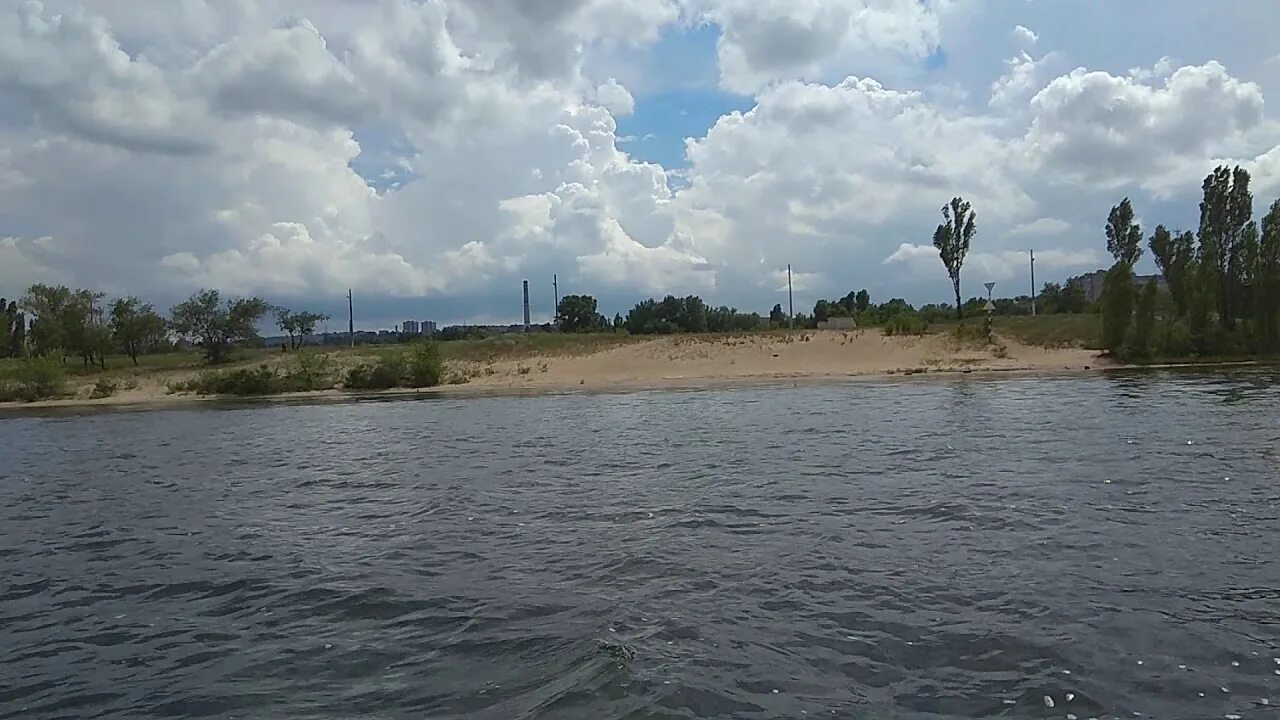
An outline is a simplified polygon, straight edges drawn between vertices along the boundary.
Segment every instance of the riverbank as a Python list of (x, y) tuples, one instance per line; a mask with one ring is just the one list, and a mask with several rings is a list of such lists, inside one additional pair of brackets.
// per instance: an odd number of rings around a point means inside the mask
[[(913, 336), (886, 336), (876, 329), (864, 330), (669, 336), (654, 338), (607, 338), (569, 343), (511, 343), (459, 349), (445, 355), (445, 385), (427, 390), (349, 391), (341, 389), (271, 395), (272, 400), (315, 400), (409, 396), (426, 393), (456, 395), (553, 393), (577, 391), (622, 392), (656, 389), (693, 389), (769, 383), (837, 381), (850, 378), (986, 372), (1063, 373), (1108, 367), (1096, 351), (1075, 347), (1039, 347), (1000, 337), (994, 345), (960, 339), (952, 332)], [(98, 376), (75, 377), (67, 397), (28, 403), (2, 403), (0, 409), (11, 410), (69, 407), (144, 408), (244, 399), (172, 391), (199, 373), (197, 368), (151, 367), (119, 375), (118, 390), (108, 397), (91, 398)], [(323, 353), (333, 372), (339, 374), (387, 349), (342, 349)], [(290, 361), (290, 355), (274, 354), (243, 360), (238, 366), (281, 365)]]

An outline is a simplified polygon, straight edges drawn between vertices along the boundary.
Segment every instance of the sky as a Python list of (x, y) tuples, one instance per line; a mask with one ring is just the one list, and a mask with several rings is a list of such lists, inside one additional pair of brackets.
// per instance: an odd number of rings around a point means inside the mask
[(1024, 294), (1030, 287), (1027, 250), (1035, 249), (1037, 283), (1108, 266), (1102, 229), (1109, 207), (1130, 196), (1147, 236), (1156, 224), (1195, 229), (1201, 180), (1216, 164), (1239, 164), (1252, 171), (1257, 215), (1280, 195), (1280, 3), (1263, 0), (1004, 0), (171, 0), (0, 0), (0, 295), (16, 296), (32, 282), (58, 283), (141, 297), (164, 309), (203, 286), (345, 317), (345, 291), (354, 289), (359, 327), (387, 327), (406, 319), (480, 323), (520, 321), (520, 280), (530, 280), (535, 321), (552, 315), (552, 275), (562, 293), (593, 294), (609, 316), (649, 296), (698, 294), (710, 303), (763, 312), (787, 299), (787, 264), (791, 264), (796, 309), (864, 287), (879, 301), (901, 296), (917, 304), (950, 300), (950, 283), (930, 241), (943, 204), (958, 194), (973, 203), (979, 227), (961, 277), (966, 298), (994, 280), (997, 294)]

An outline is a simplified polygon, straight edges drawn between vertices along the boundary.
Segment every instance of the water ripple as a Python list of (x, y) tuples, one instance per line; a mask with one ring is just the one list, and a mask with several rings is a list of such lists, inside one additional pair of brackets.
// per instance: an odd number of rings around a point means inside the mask
[(846, 717), (1258, 717), (1280, 705), (1280, 570), (1274, 560), (1280, 520), (1280, 392), (1272, 371), (1212, 375), (1166, 373), (1054, 379), (955, 380), (693, 393), (441, 400), (0, 419), (0, 677), (0, 718), (113, 717), (753, 718)]

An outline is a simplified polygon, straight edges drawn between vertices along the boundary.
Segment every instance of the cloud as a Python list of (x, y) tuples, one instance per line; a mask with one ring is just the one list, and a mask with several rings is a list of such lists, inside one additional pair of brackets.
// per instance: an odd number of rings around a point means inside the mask
[(610, 79), (596, 87), (596, 101), (611, 112), (615, 117), (620, 117), (630, 115), (634, 112), (634, 100), (630, 92), (614, 79)]
[(1134, 182), (1154, 191), (1167, 187), (1172, 178), (1179, 182), (1198, 175), (1204, 160), (1218, 153), (1243, 147), (1248, 133), (1261, 127), (1263, 119), (1263, 96), (1258, 85), (1231, 77), (1222, 65), (1212, 61), (1204, 65), (1179, 67), (1161, 86), (1148, 85), (1133, 77), (1117, 77), (1104, 72), (1077, 69), (1052, 81), (1030, 100), (1034, 118), (1023, 147), (1040, 165), (1054, 168), (1075, 180), (1115, 187)]
[(1016, 225), (1008, 231), (1009, 235), (1033, 237), (1060, 235), (1071, 228), (1071, 224), (1061, 219), (1049, 217), (1042, 217), (1029, 222)]
[(743, 0), (688, 0), (692, 16), (718, 24), (722, 32), (717, 46), (722, 86), (736, 92), (749, 93), (782, 79), (819, 80), (836, 68), (881, 66), (886, 59), (923, 59), (937, 47), (940, 38), (939, 11), (946, 4), (941, 0), (801, 0), (794, 2)]
[[(1251, 170), (1260, 205), (1280, 192), (1280, 127), (1262, 100), (1275, 87), (1247, 43), (1150, 45), (1115, 53), (1102, 41), (1082, 43), (1047, 8), (1025, 7), (1018, 55), (993, 73), (1010, 46), (1007, 17), (965, 0), (551, 0), (540, 4), (512, 0), (340, 0), (227, 2), (192, 0), (146, 8), (123, 1), (47, 0), (0, 7), (0, 283), (6, 289), (42, 279), (141, 294), (162, 304), (202, 285), (320, 304), (354, 286), (369, 306), (398, 314), (440, 307), (441, 317), (501, 317), (521, 279), (551, 278), (622, 306), (649, 294), (700, 292), (710, 301), (763, 311), (781, 299), (789, 263), (798, 307), (857, 288), (924, 301), (948, 295), (945, 273), (929, 243), (942, 203), (961, 194), (977, 208), (979, 232), (965, 273), (1022, 285), (1029, 246), (1046, 274), (1092, 269), (1101, 259), (1101, 219), (1121, 195), (1131, 195), (1147, 222), (1193, 227), (1200, 177), (1217, 162), (1241, 163)], [(676, 50), (710, 36), (721, 87), (746, 97), (687, 90), (679, 78), (653, 78), (636, 97), (617, 79), (636, 76), (627, 59)], [(642, 153), (685, 140), (681, 167), (644, 162)], [(640, 108), (646, 123), (626, 144), (616, 122)], [(1039, 55), (1031, 27), (1054, 27), (1054, 52)], [(678, 87), (670, 125), (647, 122)], [(688, 123), (727, 103), (735, 107), (700, 128)], [(1149, 66), (1117, 74), (1151, 45)], [(944, 45), (950, 61), (941, 69), (924, 61)], [(1219, 59), (1185, 66), (1167, 58), (1173, 54)]]
[(1038, 42), (1039, 38), (1038, 34), (1023, 25), (1016, 25), (1013, 31), (1013, 35), (1018, 42), (1025, 47), (1033, 46)]

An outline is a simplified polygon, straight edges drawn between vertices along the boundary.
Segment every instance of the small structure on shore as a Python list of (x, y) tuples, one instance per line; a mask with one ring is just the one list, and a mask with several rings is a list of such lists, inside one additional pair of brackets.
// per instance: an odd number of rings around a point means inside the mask
[(817, 329), (822, 330), (848, 330), (857, 329), (858, 325), (855, 319), (851, 317), (832, 317), (828, 319), (817, 323)]

